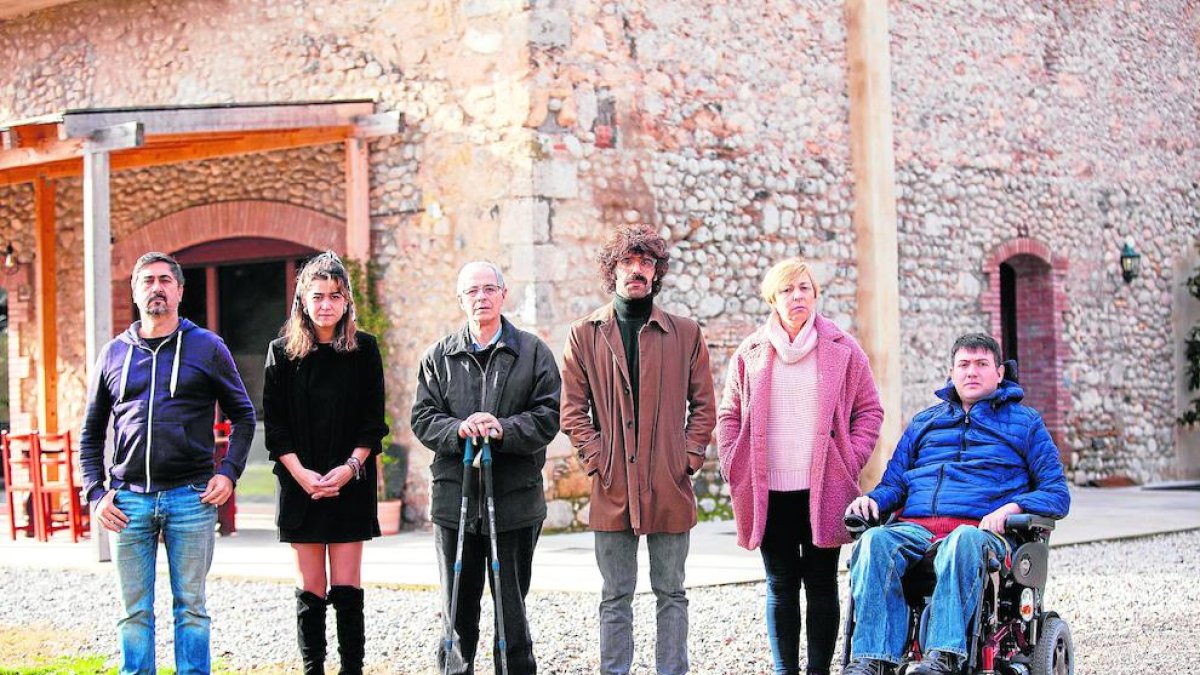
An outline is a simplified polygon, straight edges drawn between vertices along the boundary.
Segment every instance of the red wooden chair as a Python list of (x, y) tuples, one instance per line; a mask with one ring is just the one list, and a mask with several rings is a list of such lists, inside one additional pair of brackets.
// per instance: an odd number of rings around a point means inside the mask
[(40, 476), (37, 482), (38, 501), (43, 527), (41, 540), (46, 541), (57, 530), (69, 530), (73, 542), (78, 542), (85, 532), (81, 490), (82, 481), (72, 443), (71, 434), (67, 432), (58, 434), (41, 434), (38, 440), (37, 453)]
[[(23, 530), (28, 536), (41, 538), (43, 529), (39, 509), (35, 508), (38, 473), (34, 469), (37, 452), (38, 432), (14, 434), (5, 431), (2, 436), (3, 468), (11, 537), (16, 540), (18, 530)], [(19, 502), (26, 516), (24, 525), (17, 526), (17, 506)], [(18, 502), (16, 494), (24, 494), (26, 498)]]

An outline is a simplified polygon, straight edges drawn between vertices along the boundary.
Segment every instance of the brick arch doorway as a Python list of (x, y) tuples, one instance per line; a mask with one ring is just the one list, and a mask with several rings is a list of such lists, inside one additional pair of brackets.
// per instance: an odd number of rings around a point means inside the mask
[(1025, 392), (1025, 403), (1039, 411), (1058, 447), (1064, 464), (1069, 464), (1070, 452), (1065, 443), (1064, 429), (1070, 402), (1069, 392), (1064, 383), (1064, 366), (1067, 354), (1063, 328), (1063, 312), (1065, 308), (1064, 282), (1067, 270), (1067, 259), (1053, 254), (1046, 244), (1033, 239), (1017, 239), (1002, 245), (985, 263), (984, 271), (990, 280), (984, 306), (990, 310), (992, 334), (1000, 340), (1005, 359), (1016, 359), (1019, 365), (1020, 383)]
[(260, 237), (237, 237), (202, 243), (173, 253), (184, 269), (185, 291), (179, 314), (220, 335), (229, 348), (260, 418), (262, 413), (263, 366), (268, 343), (276, 337), (290, 310), (297, 269), (309, 258), (320, 251), (294, 242)]
[(113, 244), (113, 266), (114, 284), (113, 313), (115, 326), (125, 326), (136, 318), (128, 283), (128, 273), (137, 257), (148, 250), (161, 250), (175, 255), (184, 268), (186, 285), (180, 314), (223, 336), (232, 353), (257, 409), (261, 414), (261, 378), (267, 344), (277, 333), (289, 308), (297, 263), (324, 249), (346, 254), (347, 228), (343, 219), (297, 205), (265, 200), (235, 200), (195, 205), (151, 221)]

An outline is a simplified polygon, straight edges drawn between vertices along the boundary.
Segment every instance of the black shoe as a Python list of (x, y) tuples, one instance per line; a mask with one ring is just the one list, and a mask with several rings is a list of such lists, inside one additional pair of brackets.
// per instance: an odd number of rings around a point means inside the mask
[(307, 675), (324, 674), (324, 664), (326, 656), (326, 599), (310, 592), (297, 589), (295, 592), (297, 600), (297, 618), (298, 640), (303, 666), (303, 672)]
[(328, 598), (330, 604), (334, 606), (336, 613), (338, 642), (341, 665), (339, 672), (343, 675), (361, 675), (365, 652), (364, 600), (363, 589), (350, 586), (332, 586)]
[(852, 661), (847, 665), (843, 671), (843, 675), (894, 675), (896, 670), (894, 665), (881, 660), (864, 658), (860, 658)]
[(960, 657), (954, 654), (938, 650), (934, 650), (929, 652), (915, 668), (909, 671), (909, 675), (957, 675), (961, 672)]

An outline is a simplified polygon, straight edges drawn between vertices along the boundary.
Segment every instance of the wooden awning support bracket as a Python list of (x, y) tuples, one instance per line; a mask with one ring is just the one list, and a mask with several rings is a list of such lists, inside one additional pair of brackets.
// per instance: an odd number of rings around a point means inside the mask
[(95, 130), (89, 136), (85, 146), (85, 152), (107, 152), (119, 150), (143, 146), (144, 142), (144, 129), (141, 122), (129, 122)]
[(354, 127), (353, 136), (357, 138), (374, 138), (401, 133), (404, 128), (404, 122), (402, 114), (396, 111), (366, 115), (360, 115), (353, 118)]

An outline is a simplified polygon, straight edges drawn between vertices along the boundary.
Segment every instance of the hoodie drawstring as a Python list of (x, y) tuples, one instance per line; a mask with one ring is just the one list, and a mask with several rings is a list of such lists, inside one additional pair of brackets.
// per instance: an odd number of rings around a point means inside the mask
[(129, 344), (124, 360), (121, 375), (118, 401), (124, 401), (125, 397), (129, 370), (130, 368), (132, 355), (135, 348), (133, 344)]
[(170, 397), (173, 398), (175, 394), (178, 376), (182, 341), (184, 332), (180, 331), (177, 334), (177, 341), (175, 351), (171, 378), (170, 383)]

